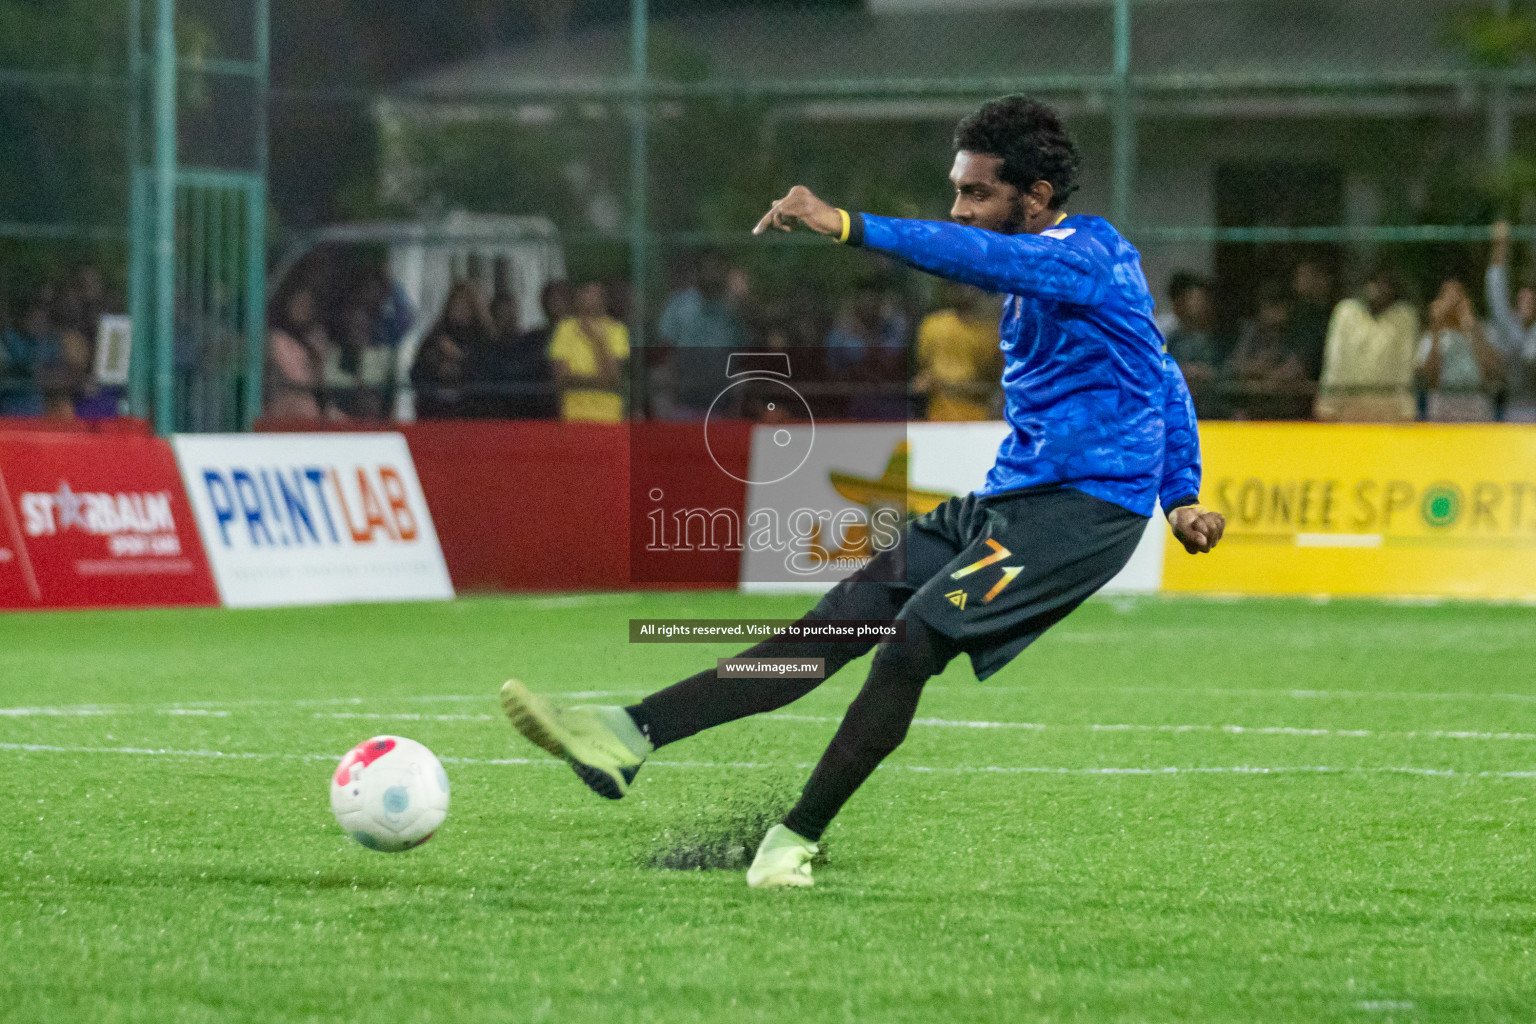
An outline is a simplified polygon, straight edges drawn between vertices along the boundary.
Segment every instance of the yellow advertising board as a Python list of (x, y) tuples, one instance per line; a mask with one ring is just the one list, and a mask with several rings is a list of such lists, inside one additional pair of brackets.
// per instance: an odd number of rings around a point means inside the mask
[(1453, 425), (1379, 425), (1211, 423), (1200, 427), (1204, 467), (1202, 502), (1227, 516), (1226, 536), (1216, 552), (1191, 558), (1174, 542), (1166, 550), (1163, 586), (1168, 591), (1267, 594), (1406, 595), (1536, 599), (1536, 426), (1507, 424)]

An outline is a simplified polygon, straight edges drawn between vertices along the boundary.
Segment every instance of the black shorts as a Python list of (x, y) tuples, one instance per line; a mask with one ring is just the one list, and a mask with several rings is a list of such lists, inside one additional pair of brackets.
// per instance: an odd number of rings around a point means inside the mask
[(906, 586), (913, 591), (902, 612), (917, 617), (952, 640), (970, 656), (978, 679), (986, 679), (1108, 582), (1128, 563), (1146, 528), (1148, 518), (1069, 487), (1050, 486), (985, 497), (954, 497), (911, 523), (904, 546)]

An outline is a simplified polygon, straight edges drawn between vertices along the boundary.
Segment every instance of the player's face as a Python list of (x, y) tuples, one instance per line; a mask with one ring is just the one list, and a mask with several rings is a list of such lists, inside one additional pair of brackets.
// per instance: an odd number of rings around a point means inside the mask
[(1016, 187), (1002, 182), (997, 175), (1004, 161), (997, 156), (960, 150), (956, 154), (950, 177), (957, 193), (951, 210), (951, 218), (958, 223), (1008, 234), (1024, 231), (1026, 217), (1020, 192)]

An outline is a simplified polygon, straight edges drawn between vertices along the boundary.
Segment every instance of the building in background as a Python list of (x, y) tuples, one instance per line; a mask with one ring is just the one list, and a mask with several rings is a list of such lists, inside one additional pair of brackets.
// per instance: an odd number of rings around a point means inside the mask
[[(1532, 117), (1533, 91), (1495, 85), (1462, 41), (1467, 7), (1456, 0), (1139, 0), (1133, 5), (1129, 62), (1137, 129), (1134, 187), (1125, 226), (1143, 250), (1147, 272), (1158, 289), (1176, 267), (1213, 274), (1221, 284), (1222, 320), (1235, 324), (1265, 280), (1285, 276), (1305, 257), (1337, 279), (1368, 264), (1374, 253), (1333, 244), (1268, 246), (1212, 241), (1210, 231), (1227, 227), (1471, 223), (1487, 216), (1466, 184)], [(843, 201), (905, 215), (942, 216), (948, 204), (941, 173), (952, 123), (984, 97), (1017, 84), (1060, 106), (1084, 149), (1084, 182), (1073, 208), (1108, 214), (1112, 204), (1115, 33), (1112, 4), (1096, 0), (868, 0), (863, 10), (729, 8), (705, 15), (657, 20), (651, 26), (651, 77), (660, 100), (652, 116), (653, 223), (702, 231), (735, 225), (730, 194), (748, 188), (746, 172), (766, 164), (818, 178)], [(623, 225), (627, 148), (625, 92), (630, 82), (630, 26), (619, 20), (491, 52), (412, 80), (378, 103), (386, 195), (407, 205), (463, 201), (453, 160), (477, 158), (476, 151), (428, 143), (454, 125), (504, 126), (535, 159), (538, 133), (585, 129), (611, 143), (567, 158), (554, 178), (516, 190), (520, 200), (565, 198), (579, 223), (561, 226), (617, 235)], [(709, 160), (689, 170), (685, 155), (668, 149), (709, 136), (683, 126), (717, 114), (722, 103), (753, 124), (728, 144), (753, 148), (751, 161)], [(877, 150), (856, 144), (867, 137), (900, 142)], [(784, 40), (810, 38), (816, 46), (785, 46)], [(688, 208), (681, 226), (669, 203)]]

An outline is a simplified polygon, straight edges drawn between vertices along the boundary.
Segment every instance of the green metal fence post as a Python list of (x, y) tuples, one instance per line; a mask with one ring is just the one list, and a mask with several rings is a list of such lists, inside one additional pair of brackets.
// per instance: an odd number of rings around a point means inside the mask
[(243, 428), (249, 431), (260, 414), (262, 405), (265, 329), (265, 247), (264, 233), (265, 195), (263, 189), (254, 187), (246, 191), (245, 227), (246, 231), (244, 329), (246, 354), (243, 419)]
[[(1486, 158), (1492, 169), (1499, 171), (1507, 165), (1511, 156), (1512, 132), (1512, 119), (1508, 73), (1505, 69), (1495, 73), (1495, 79), (1490, 87), (1486, 144)], [(1507, 18), (1510, 12), (1510, 0), (1493, 0), (1493, 12), (1502, 18)]]
[(175, 35), (175, 0), (157, 0), (154, 79), (155, 147), (154, 174), (155, 213), (154, 280), (154, 420), (157, 434), (171, 433), (175, 423), (173, 362), (175, 318), (177, 117), (176, 100), (177, 57)]
[(632, 417), (641, 417), (646, 409), (646, 372), (645, 343), (647, 311), (646, 300), (647, 187), (647, 96), (648, 0), (632, 0), (632, 26), (631, 51), (633, 86), (631, 168), (630, 229), (632, 305), (630, 331), (633, 354), (630, 375), (630, 409)]
[(255, 53), (257, 68), (257, 123), (256, 158), (257, 172), (247, 194), (246, 226), (247, 236), (244, 323), (246, 351), (244, 400), (242, 428), (250, 431), (262, 408), (265, 343), (266, 247), (266, 188), (268, 169), (268, 105), (270, 86), (270, 0), (256, 0)]
[(1130, 222), (1136, 159), (1136, 124), (1130, 74), (1131, 50), (1131, 0), (1114, 0), (1113, 12), (1114, 22), (1114, 92), (1112, 112), (1113, 149), (1112, 166), (1112, 218), (1121, 231), (1126, 230)]
[(145, 100), (143, 46), (143, 10), (141, 0), (129, 0), (129, 77), (126, 148), (127, 152), (129, 225), (129, 313), (132, 326), (128, 396), (130, 416), (142, 417), (148, 416), (151, 350), (149, 340), (149, 268), (150, 262), (148, 213), (142, 169), (142, 106)]

